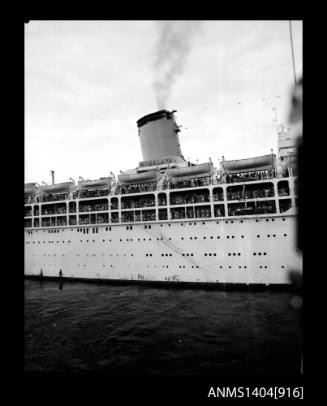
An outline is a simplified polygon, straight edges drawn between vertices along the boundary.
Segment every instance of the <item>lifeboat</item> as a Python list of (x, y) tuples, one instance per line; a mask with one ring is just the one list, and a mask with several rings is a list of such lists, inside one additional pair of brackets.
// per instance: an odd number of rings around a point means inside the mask
[(131, 184), (135, 184), (149, 182), (156, 182), (157, 180), (156, 172), (153, 170), (154, 171), (141, 172), (143, 173), (126, 174), (118, 175), (118, 179), (121, 184), (126, 185)]
[(39, 185), (36, 183), (26, 183), (24, 188), (24, 192), (25, 196), (29, 195), (33, 195), (37, 193), (39, 189)]
[(234, 173), (256, 171), (273, 169), (276, 161), (276, 154), (269, 154), (269, 155), (237, 160), (222, 161), (222, 166), (225, 172)]
[(65, 193), (69, 193), (75, 186), (73, 182), (62, 182), (64, 183), (52, 184), (54, 185), (41, 186), (40, 188), (40, 192), (44, 194), (50, 194)]
[(108, 177), (106, 178), (102, 178), (95, 180), (87, 180), (79, 181), (78, 184), (78, 189), (85, 190), (85, 189), (89, 190), (94, 189), (99, 189), (110, 188), (110, 187), (112, 184), (112, 178)]
[(212, 163), (203, 163), (205, 164), (201, 164), (189, 167), (178, 168), (172, 169), (168, 169), (167, 172), (168, 176), (172, 179), (177, 178), (182, 178), (180, 177), (186, 178), (186, 177), (190, 178), (203, 177), (211, 176), (212, 172)]

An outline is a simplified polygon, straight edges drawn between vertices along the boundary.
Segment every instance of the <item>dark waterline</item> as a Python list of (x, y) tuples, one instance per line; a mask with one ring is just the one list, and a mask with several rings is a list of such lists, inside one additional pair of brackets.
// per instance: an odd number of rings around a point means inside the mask
[(258, 292), (217, 291), (186, 289), (170, 289), (135, 286), (118, 286), (25, 280), (25, 372), (85, 373), (93, 372), (122, 375), (156, 375), (160, 374), (195, 375), (258, 374), (299, 374), (301, 359), (301, 330), (297, 313), (289, 304), (291, 293), (270, 291)]

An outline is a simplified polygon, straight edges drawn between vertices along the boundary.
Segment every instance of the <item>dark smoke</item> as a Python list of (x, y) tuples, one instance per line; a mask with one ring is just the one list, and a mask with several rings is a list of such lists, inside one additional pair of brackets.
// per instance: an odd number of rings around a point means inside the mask
[(156, 23), (159, 33), (159, 37), (154, 49), (154, 78), (153, 85), (158, 109), (165, 109), (173, 87), (177, 79), (183, 72), (187, 59), (192, 47), (192, 41), (195, 34), (199, 31), (201, 21), (159, 21)]

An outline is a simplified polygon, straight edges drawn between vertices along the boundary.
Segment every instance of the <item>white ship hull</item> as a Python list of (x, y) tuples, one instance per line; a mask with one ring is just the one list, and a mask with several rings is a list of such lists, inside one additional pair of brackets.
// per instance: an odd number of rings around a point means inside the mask
[(25, 231), (25, 275), (58, 278), (61, 272), (62, 278), (73, 278), (87, 280), (129, 281), (150, 282), (247, 285), (281, 285), (290, 283), (289, 270), (302, 269), (302, 259), (296, 248), (296, 215), (291, 215), (266, 216), (202, 220), (175, 221), (155, 223), (80, 226), (57, 228), (33, 228)]

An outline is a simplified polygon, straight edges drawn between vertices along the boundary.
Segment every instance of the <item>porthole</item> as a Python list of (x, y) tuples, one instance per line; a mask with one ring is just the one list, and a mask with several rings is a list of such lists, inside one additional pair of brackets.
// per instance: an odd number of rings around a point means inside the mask
[(227, 239), (229, 239), (229, 236), (227, 236)]
[(257, 238), (260, 238), (260, 235), (257, 235)]
[(244, 235), (241, 235), (241, 238), (244, 238)]

